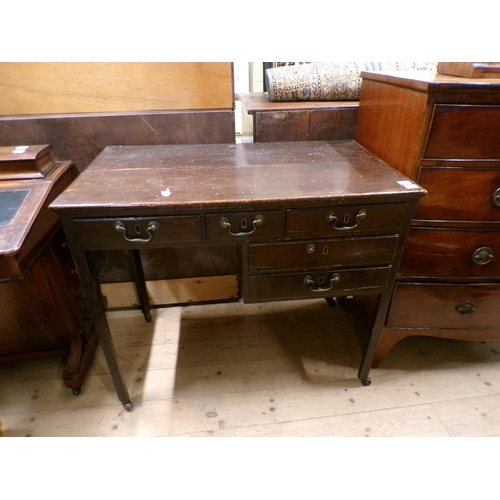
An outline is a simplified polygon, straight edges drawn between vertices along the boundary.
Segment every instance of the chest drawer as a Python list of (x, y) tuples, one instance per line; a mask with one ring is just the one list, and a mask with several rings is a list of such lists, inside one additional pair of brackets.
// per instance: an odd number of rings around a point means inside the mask
[(283, 216), (281, 211), (260, 211), (258, 212), (248, 212), (209, 214), (205, 216), (206, 237), (210, 240), (232, 241), (236, 241), (248, 238), (253, 239), (282, 236), (282, 226)]
[(469, 285), (455, 284), (419, 284), (397, 283), (387, 323), (388, 328), (408, 328), (409, 324), (413, 328), (434, 329), (498, 328), (500, 324), (500, 310), (498, 306), (500, 299), (500, 285), (473, 284)]
[(391, 235), (383, 237), (364, 237), (298, 241), (274, 244), (252, 244), (249, 248), (249, 255), (250, 273), (255, 273), (281, 271), (292, 271), (302, 269), (353, 267), (366, 267), (392, 264), (399, 236)]
[(74, 223), (76, 234), (84, 249), (90, 250), (94, 248), (102, 250), (116, 248), (140, 248), (146, 246), (164, 245), (172, 242), (181, 243), (197, 242), (202, 240), (201, 221), (200, 215), (191, 216), (155, 217), (84, 219), (77, 219)]
[(423, 158), (430, 159), (500, 159), (500, 105), (435, 105), (434, 114)]
[(410, 231), (405, 248), (400, 268), (400, 274), (404, 276), (423, 277), (494, 279), (500, 279), (500, 230), (471, 230), (420, 228), (413, 227)]
[(385, 205), (347, 206), (310, 210), (304, 209), (294, 209), (287, 211), (286, 230), (287, 235), (293, 236), (306, 235), (345, 236), (349, 234), (376, 231), (399, 231), (407, 209), (405, 204), (389, 204)]
[(386, 267), (342, 270), (331, 272), (310, 272), (264, 275), (254, 275), (249, 277), (247, 290), (244, 297), (245, 302), (255, 302), (273, 300), (284, 300), (332, 297), (340, 294), (347, 295), (367, 293), (381, 293), (387, 289), (391, 272), (391, 266)]
[(417, 203), (413, 219), (443, 221), (500, 222), (500, 168), (456, 168), (420, 167), (418, 183), (427, 190), (428, 194)]

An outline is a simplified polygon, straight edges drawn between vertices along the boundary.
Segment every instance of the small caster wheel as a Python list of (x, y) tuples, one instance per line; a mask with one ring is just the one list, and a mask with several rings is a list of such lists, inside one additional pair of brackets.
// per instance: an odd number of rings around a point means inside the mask
[(147, 322), (151, 322), (152, 320), (152, 318), (151, 313), (148, 313), (144, 314), (145, 319)]
[(368, 376), (367, 378), (361, 381), (363, 386), (369, 386), (371, 384), (371, 380)]
[(334, 298), (325, 298), (326, 301), (330, 307), (335, 307), (336, 305), (336, 299)]
[(129, 401), (122, 403), (124, 409), (128, 412), (132, 412), (134, 409), (133, 403)]
[(80, 395), (81, 391), (81, 388), (74, 388), (72, 391), (73, 395), (76, 396)]

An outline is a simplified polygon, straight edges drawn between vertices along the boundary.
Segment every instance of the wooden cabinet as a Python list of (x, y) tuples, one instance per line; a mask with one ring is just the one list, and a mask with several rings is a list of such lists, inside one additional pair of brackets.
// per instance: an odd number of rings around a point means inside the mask
[(54, 162), (49, 154), (50, 146), (31, 146), (25, 148), (0, 148), (0, 285), (0, 363), (5, 363), (59, 356), (63, 359), (62, 368), (62, 378), (66, 386), (79, 393), (94, 355), (98, 340), (72, 257), (56, 214), (49, 209), (49, 204), (68, 187), (77, 174), (76, 166), (71, 162)]
[(246, 94), (239, 94), (238, 96), (249, 115), (253, 116), (253, 142), (319, 141), (324, 140), (350, 140), (354, 138), (358, 108), (358, 101), (314, 101), (272, 102), (266, 93), (260, 92)]
[(498, 305), (500, 297), (500, 81), (496, 79), (475, 79), (438, 75), (422, 77), (406, 75), (363, 73), (356, 140), (377, 156), (420, 184), (428, 193), (417, 205), (387, 317), (374, 358), (373, 367), (377, 365), (396, 343), (407, 336), (420, 335), (469, 340), (500, 340)]

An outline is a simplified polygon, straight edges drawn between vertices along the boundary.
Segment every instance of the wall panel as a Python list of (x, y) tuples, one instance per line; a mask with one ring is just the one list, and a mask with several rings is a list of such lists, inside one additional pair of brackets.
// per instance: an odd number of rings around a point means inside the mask
[(142, 62), (120, 63), (70, 62), (66, 63), (24, 62), (0, 63), (0, 95), (9, 97), (0, 99), (0, 115), (113, 112), (118, 111), (170, 110), (193, 109), (225, 109), (233, 107), (232, 63), (226, 62), (215, 63), (205, 62), (164, 62), (158, 63)]

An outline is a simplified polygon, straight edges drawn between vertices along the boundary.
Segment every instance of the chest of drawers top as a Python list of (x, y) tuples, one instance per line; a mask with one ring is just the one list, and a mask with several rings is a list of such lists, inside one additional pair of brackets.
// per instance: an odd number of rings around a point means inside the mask
[(69, 214), (73, 217), (164, 215), (190, 213), (206, 213), (228, 210), (311, 208), (322, 206), (405, 201), (420, 198), (425, 192), (415, 184), (409, 186), (407, 178), (374, 156), (354, 141), (318, 142), (293, 143), (142, 146), (110, 146), (105, 149), (52, 205), (57, 212)]
[(397, 74), (362, 73), (363, 81), (361, 92), (356, 140), (374, 154), (409, 177), (418, 181), (418, 172), (421, 166), (452, 166), (474, 167), (481, 161), (481, 166), (500, 167), (500, 79), (470, 79), (440, 75), (426, 75), (402, 72)]

